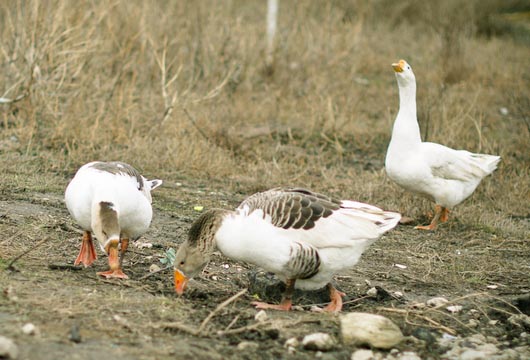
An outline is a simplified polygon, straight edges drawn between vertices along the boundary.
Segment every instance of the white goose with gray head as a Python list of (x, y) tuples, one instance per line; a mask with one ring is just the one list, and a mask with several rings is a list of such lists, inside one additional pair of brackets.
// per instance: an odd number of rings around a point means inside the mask
[(435, 214), (429, 226), (417, 226), (416, 229), (433, 230), (437, 227), (438, 223), (447, 221), (449, 210), (463, 201), (473, 193), (483, 178), (492, 173), (496, 168), (500, 160), (500, 156), (473, 153), (463, 150), (455, 150), (436, 143), (422, 142), (416, 112), (416, 80), (411, 67), (404, 59), (391, 65), (394, 69), (399, 89), (399, 110), (393, 128), (391, 140), (386, 154), (385, 167), (389, 178), (405, 189), (423, 196), (436, 203)]
[(231, 259), (249, 262), (275, 274), (287, 284), (281, 304), (277, 305), (258, 302), (253, 303), (256, 307), (267, 309), (290, 310), (292, 303), (291, 298), (294, 288), (313, 290), (327, 286), (330, 292), (331, 303), (324, 309), (328, 311), (341, 311), (343, 294), (335, 289), (330, 282), (333, 275), (356, 264), (366, 248), (387, 231), (395, 227), (400, 219), (400, 214), (382, 210), (374, 206), (349, 200), (338, 200), (304, 189), (290, 188), (284, 189), (278, 188), (252, 195), (241, 203), (235, 211), (216, 209), (205, 212), (195, 221), (190, 230), (188, 239), (182, 244), (177, 253), (174, 265), (175, 269), (175, 287), (178, 294), (182, 294), (189, 279), (200, 272), (207, 264), (212, 253), (217, 249)]
[[(121, 268), (124, 254), (127, 248), (129, 239), (135, 240), (148, 230), (152, 217), (151, 191), (162, 184), (162, 180), (146, 180), (138, 171), (128, 164), (120, 162), (101, 162), (97, 161), (86, 164), (80, 168), (67, 187), (65, 194), (66, 205), (71, 215), (84, 231), (81, 249), (74, 265), (83, 263), (85, 267), (90, 265), (96, 260), (97, 256), (92, 240), (91, 232), (95, 235), (102, 250), (108, 254), (110, 270), (97, 274), (105, 277), (127, 278)], [(121, 258), (118, 257), (118, 247), (121, 243)]]

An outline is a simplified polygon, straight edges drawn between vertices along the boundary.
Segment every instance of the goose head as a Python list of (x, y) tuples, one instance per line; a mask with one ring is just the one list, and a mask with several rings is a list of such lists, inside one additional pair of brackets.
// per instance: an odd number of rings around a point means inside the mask
[(411, 66), (404, 60), (399, 60), (399, 62), (392, 64), (399, 87), (405, 87), (409, 86), (413, 84), (415, 85), (416, 80)]
[(229, 212), (221, 209), (212, 209), (202, 214), (192, 225), (188, 234), (188, 238), (179, 248), (176, 255), (174, 263), (174, 274), (175, 290), (178, 295), (182, 295), (190, 278), (194, 277), (201, 272), (208, 263), (212, 254), (216, 247), (215, 237), (217, 231), (221, 225), (224, 217)]

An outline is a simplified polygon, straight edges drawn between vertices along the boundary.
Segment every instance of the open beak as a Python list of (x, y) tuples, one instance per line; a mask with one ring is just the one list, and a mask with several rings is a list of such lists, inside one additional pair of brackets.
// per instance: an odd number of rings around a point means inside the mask
[(176, 269), (174, 271), (174, 276), (175, 290), (178, 295), (182, 295), (186, 287), (189, 280), (180, 270)]
[(399, 73), (404, 71), (405, 63), (405, 61), (403, 60), (401, 60), (397, 63), (393, 63), (392, 66), (395, 72), (399, 72)]

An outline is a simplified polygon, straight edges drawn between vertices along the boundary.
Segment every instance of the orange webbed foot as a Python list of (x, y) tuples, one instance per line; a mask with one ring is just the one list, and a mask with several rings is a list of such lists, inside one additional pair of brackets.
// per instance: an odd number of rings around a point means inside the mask
[(330, 292), (330, 295), (331, 301), (323, 310), (327, 312), (340, 312), (342, 309), (343, 304), (342, 299), (342, 297), (346, 295), (346, 294), (340, 291), (335, 288), (330, 284), (328, 284), (328, 288)]
[(290, 311), (292, 305), (291, 301), (285, 301), (281, 303), (276, 305), (263, 302), (254, 301), (254, 302), (250, 303), (258, 309), (268, 309), (284, 311)]
[(97, 275), (102, 276), (108, 279), (111, 278), (115, 278), (126, 279), (130, 278), (125, 274), (123, 273), (122, 269), (118, 269), (112, 270), (113, 269), (103, 272), (97, 272)]
[(81, 263), (86, 267), (90, 266), (97, 258), (97, 254), (92, 239), (91, 233), (88, 231), (84, 231), (82, 241), (81, 248), (79, 253), (75, 261), (74, 260), (74, 265), (78, 265)]

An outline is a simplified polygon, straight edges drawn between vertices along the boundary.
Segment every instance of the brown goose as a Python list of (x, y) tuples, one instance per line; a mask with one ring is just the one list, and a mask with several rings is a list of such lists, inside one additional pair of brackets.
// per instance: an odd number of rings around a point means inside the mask
[(284, 310), (290, 310), (292, 303), (291, 298), (294, 288), (312, 290), (328, 286), (331, 302), (324, 310), (329, 311), (341, 311), (343, 294), (334, 288), (330, 282), (333, 275), (356, 264), (364, 250), (385, 232), (395, 227), (400, 219), (400, 214), (383, 210), (368, 204), (346, 200), (338, 200), (304, 189), (290, 188), (284, 189), (278, 188), (252, 195), (241, 203), (235, 211), (216, 209), (205, 212), (194, 223), (189, 232), (189, 237), (178, 250), (175, 261), (175, 287), (178, 294), (182, 294), (189, 279), (200, 272), (207, 264), (212, 253), (217, 249), (231, 259), (249, 262), (275, 274), (286, 283), (287, 287), (280, 305), (275, 305), (259, 302), (252, 303), (258, 308)]

